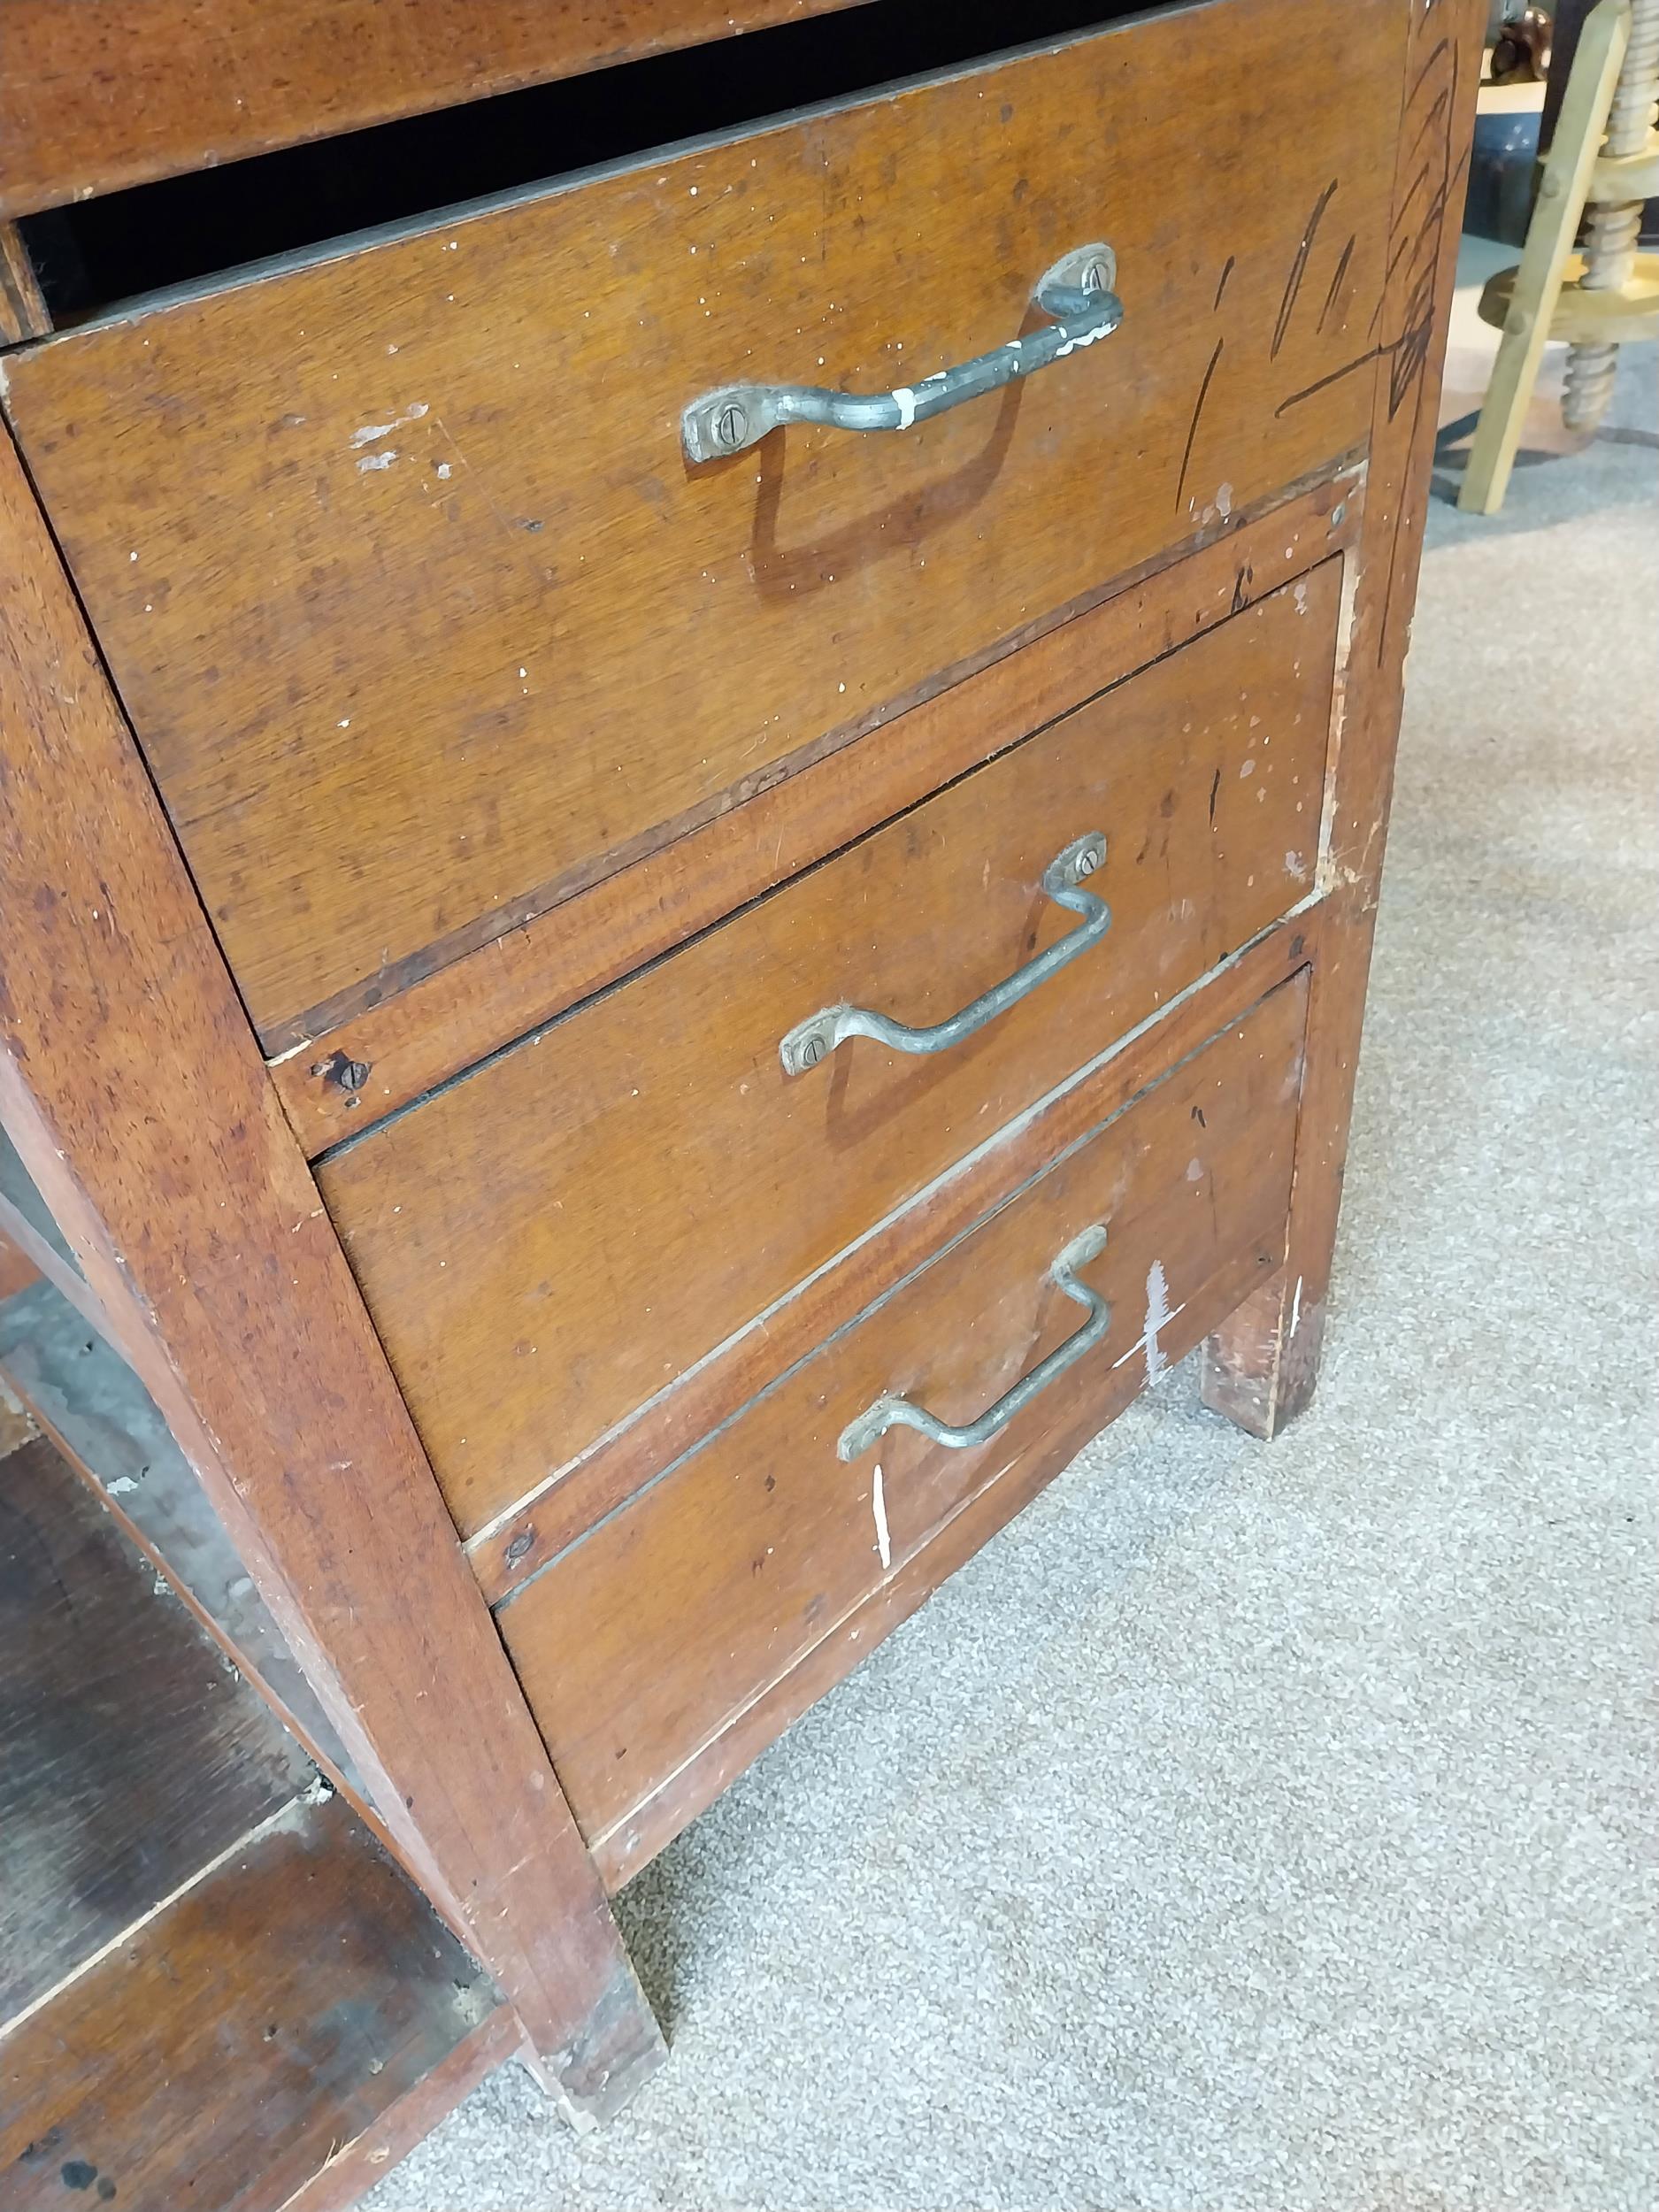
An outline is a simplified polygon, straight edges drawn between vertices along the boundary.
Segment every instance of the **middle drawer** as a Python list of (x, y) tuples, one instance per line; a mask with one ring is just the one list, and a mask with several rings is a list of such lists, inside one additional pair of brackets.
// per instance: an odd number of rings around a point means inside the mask
[[(1334, 559), (1086, 703), (718, 928), (325, 1159), (318, 1178), (462, 1535), (472, 1535), (786, 1294), (877, 1221), (1279, 917), (1311, 887), (1317, 847), (1337, 634), (1340, 564)], [(956, 1043), (921, 1056), (861, 1035), (792, 1075), (780, 1062), (781, 1040), (823, 1009), (856, 1005), (909, 1025), (940, 1025), (1075, 933), (1080, 949)], [(1083, 887), (1111, 908), (1109, 926), (1055, 902), (1041, 880), (1057, 855), (1095, 833), (1106, 855)]]

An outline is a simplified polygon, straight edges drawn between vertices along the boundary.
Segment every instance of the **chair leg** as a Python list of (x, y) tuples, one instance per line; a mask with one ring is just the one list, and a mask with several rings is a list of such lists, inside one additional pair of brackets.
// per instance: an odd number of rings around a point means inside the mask
[(1457, 504), (1463, 511), (1492, 514), (1501, 507), (1582, 211), (1629, 38), (1630, 0), (1601, 0), (1586, 21), (1542, 176), (1487, 394), (1482, 407)]

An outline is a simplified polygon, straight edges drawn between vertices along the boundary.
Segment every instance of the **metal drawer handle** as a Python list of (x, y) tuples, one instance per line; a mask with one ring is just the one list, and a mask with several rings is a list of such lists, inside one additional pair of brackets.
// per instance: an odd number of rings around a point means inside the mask
[(975, 358), (941, 370), (916, 386), (868, 395), (803, 386), (734, 383), (708, 393), (687, 406), (681, 419), (685, 454), (694, 465), (741, 452), (783, 424), (807, 421), (860, 432), (900, 430), (1020, 379), (1107, 336), (1120, 325), (1125, 309), (1112, 291), (1116, 257), (1105, 243), (1094, 243), (1069, 252), (1041, 278), (1033, 296), (1035, 303), (1053, 323)]
[(818, 1064), (841, 1042), (857, 1035), (872, 1038), (906, 1054), (928, 1056), (962, 1042), (1100, 941), (1110, 927), (1111, 913), (1105, 901), (1079, 885), (1103, 864), (1107, 844), (1102, 833), (1090, 833), (1067, 847), (1051, 862), (1041, 878), (1041, 888), (1055, 902), (1085, 918), (1083, 926), (1057, 941), (948, 1019), (930, 1026), (909, 1026), (874, 1010), (845, 1005), (826, 1009), (793, 1027), (780, 1041), (780, 1055), (786, 1076), (797, 1076)]
[(1089, 1317), (1082, 1326), (970, 1425), (954, 1427), (902, 1397), (883, 1396), (846, 1427), (838, 1442), (838, 1457), (848, 1463), (862, 1455), (893, 1425), (912, 1427), (932, 1441), (951, 1449), (972, 1448), (988, 1441), (1010, 1423), (1041, 1391), (1073, 1366), (1109, 1333), (1112, 1318), (1110, 1302), (1077, 1277), (1075, 1271), (1098, 1256), (1108, 1241), (1106, 1226), (1097, 1224), (1083, 1231), (1059, 1253), (1048, 1270), (1048, 1279), (1068, 1297), (1087, 1310)]

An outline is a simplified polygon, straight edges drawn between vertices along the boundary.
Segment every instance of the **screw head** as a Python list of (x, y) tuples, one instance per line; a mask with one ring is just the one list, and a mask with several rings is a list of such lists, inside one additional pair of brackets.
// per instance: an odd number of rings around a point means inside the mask
[(514, 1537), (506, 1548), (505, 1559), (508, 1565), (516, 1565), (531, 1549), (534, 1541), (534, 1532), (533, 1529), (525, 1529)]
[(798, 1063), (803, 1069), (812, 1067), (820, 1063), (825, 1055), (825, 1043), (822, 1036), (815, 1033), (808, 1036), (802, 1041), (797, 1051)]
[(1079, 878), (1086, 877), (1094, 872), (1100, 863), (1101, 856), (1094, 848), (1087, 848), (1078, 855), (1074, 863), (1074, 872)]
[(714, 420), (713, 428), (717, 442), (727, 451), (735, 451), (741, 448), (748, 433), (749, 422), (746, 410), (737, 401), (728, 401), (722, 405)]

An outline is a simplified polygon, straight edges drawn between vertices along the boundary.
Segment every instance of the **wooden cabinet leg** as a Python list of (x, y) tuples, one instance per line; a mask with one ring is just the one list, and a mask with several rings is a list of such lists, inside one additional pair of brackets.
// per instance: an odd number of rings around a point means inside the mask
[(513, 2005), (545, 2078), (579, 2124), (607, 2116), (663, 2057), (664, 2045), (350, 1272), (8, 437), (0, 433), (0, 1118), (63, 1231), (126, 1356), (162, 1411), (334, 1725), (396, 1850)]
[(1324, 1330), (1324, 1302), (1304, 1304), (1305, 1280), (1299, 1275), (1293, 1286), (1284, 1271), (1262, 1286), (1204, 1342), (1201, 1386), (1203, 1402), (1254, 1435), (1270, 1440), (1306, 1408), (1313, 1394)]

